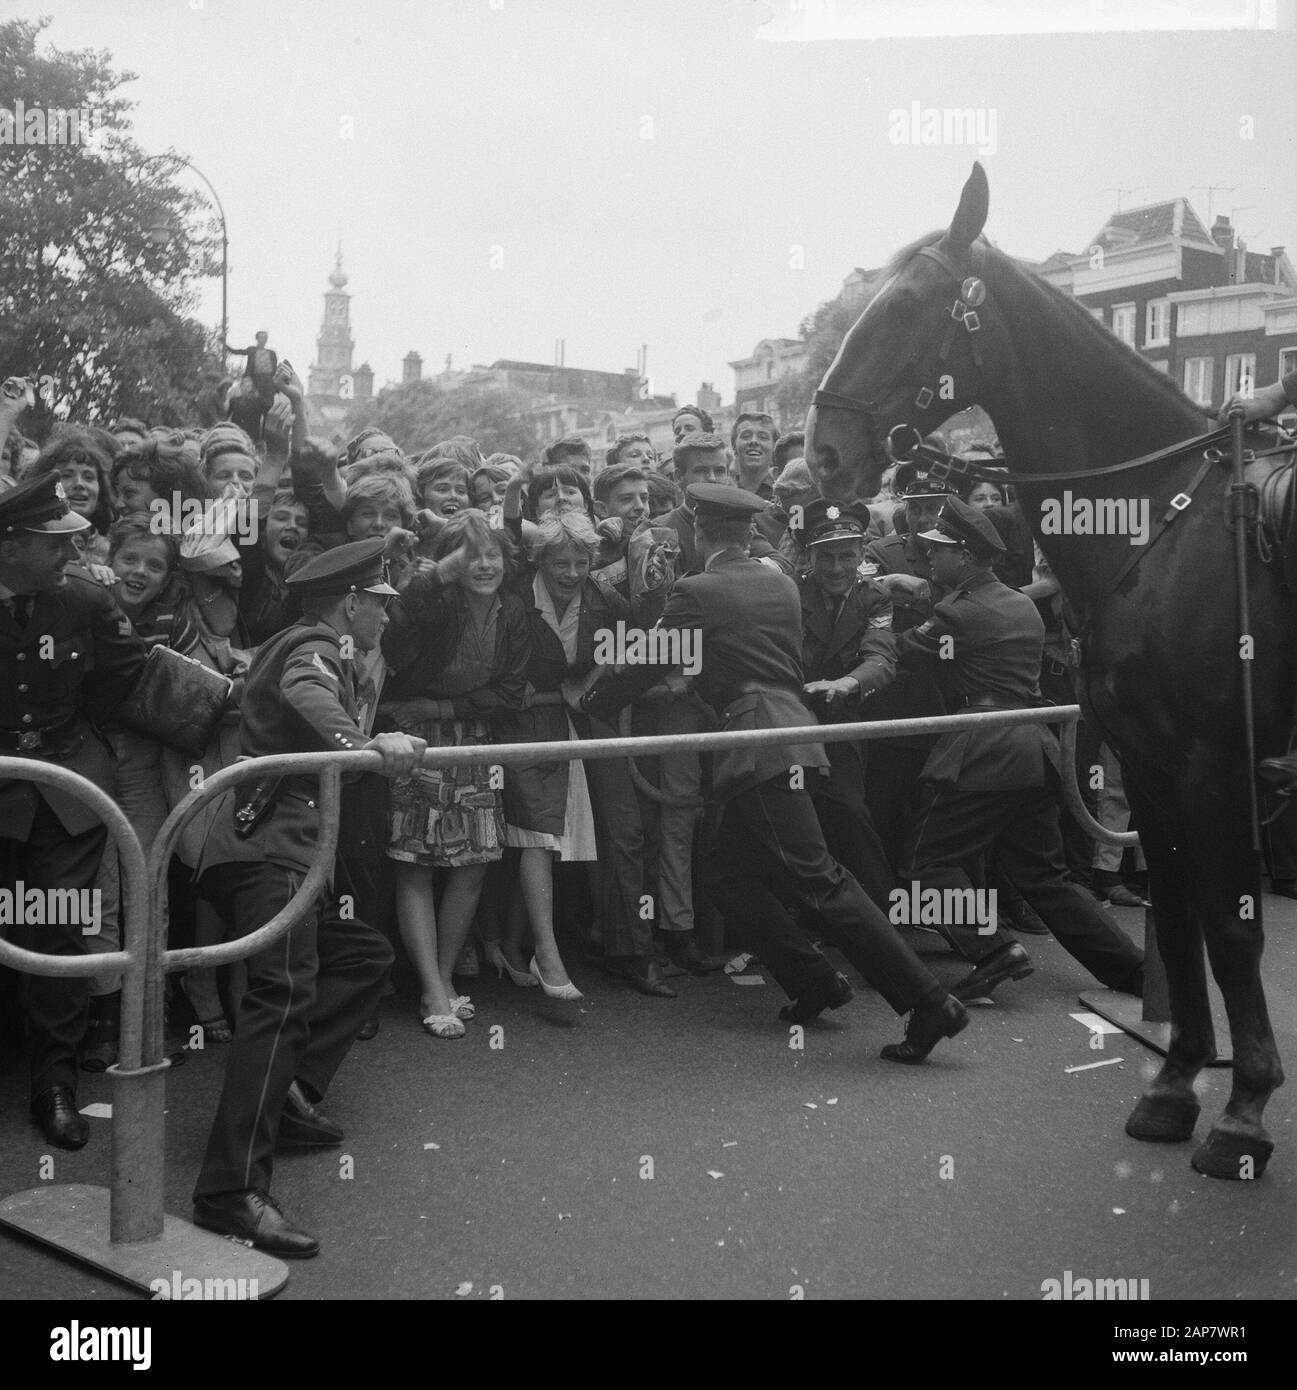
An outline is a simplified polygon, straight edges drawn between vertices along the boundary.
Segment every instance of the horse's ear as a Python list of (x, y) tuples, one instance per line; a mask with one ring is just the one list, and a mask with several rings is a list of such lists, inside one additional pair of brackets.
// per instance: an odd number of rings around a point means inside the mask
[(982, 232), (989, 209), (989, 184), (983, 167), (980, 162), (975, 161), (971, 172), (963, 188), (957, 210), (944, 240), (949, 247), (957, 251), (965, 251)]

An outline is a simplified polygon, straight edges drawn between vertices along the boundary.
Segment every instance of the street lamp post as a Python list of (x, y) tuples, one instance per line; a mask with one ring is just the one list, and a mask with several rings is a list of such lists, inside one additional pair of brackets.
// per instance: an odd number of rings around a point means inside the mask
[[(228, 239), (226, 219), (221, 201), (209, 179), (188, 160), (176, 154), (168, 153), (147, 158), (130, 167), (140, 168), (163, 160), (185, 166), (201, 179), (211, 194), (220, 218), (222, 262), (221, 271), (222, 285), (221, 327), (220, 340), (222, 364), (225, 359), (228, 330)], [(154, 245), (165, 246), (172, 233), (172, 227), (165, 223), (158, 223), (147, 230)]]

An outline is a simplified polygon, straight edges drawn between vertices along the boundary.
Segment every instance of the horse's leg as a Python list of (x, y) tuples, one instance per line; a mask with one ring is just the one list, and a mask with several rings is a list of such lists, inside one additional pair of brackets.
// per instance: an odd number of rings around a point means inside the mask
[[(1260, 1178), (1274, 1147), (1262, 1123), (1265, 1104), (1284, 1079), (1259, 973), (1264, 939), (1260, 915), (1260, 866), (1248, 843), (1248, 824), (1245, 799), (1241, 797), (1232, 805), (1213, 807), (1190, 832), (1195, 854), (1203, 927), (1213, 974), (1225, 1000), (1233, 1049), (1233, 1083), (1229, 1103), (1192, 1159), (1194, 1169), (1212, 1177), (1239, 1179)], [(1219, 787), (1230, 773), (1221, 768)]]
[(1157, 944), (1165, 969), (1172, 1022), (1171, 1037), (1165, 1061), (1126, 1122), (1126, 1133), (1137, 1139), (1155, 1142), (1181, 1142), (1190, 1139), (1201, 1107), (1193, 1085), (1201, 1070), (1215, 1057), (1215, 1044), (1205, 972), (1201, 931), (1193, 904), (1190, 865), (1169, 821), (1165, 809), (1174, 797), (1169, 787), (1156, 787), (1152, 796), (1128, 767), (1126, 790), (1148, 865), (1151, 898), (1156, 920)]

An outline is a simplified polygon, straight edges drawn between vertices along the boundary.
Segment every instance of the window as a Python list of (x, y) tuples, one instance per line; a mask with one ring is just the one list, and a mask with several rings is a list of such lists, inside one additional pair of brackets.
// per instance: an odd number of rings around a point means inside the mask
[(1122, 341), (1133, 347), (1135, 343), (1135, 311), (1136, 307), (1134, 303), (1126, 303), (1112, 306), (1112, 333)]
[(1279, 378), (1281, 379), (1297, 368), (1297, 347), (1281, 349), (1279, 356)]
[(1197, 404), (1208, 405), (1212, 400), (1213, 359), (1208, 357), (1187, 358), (1184, 365), (1184, 374), (1183, 389)]
[(1152, 360), (1149, 364), (1155, 369), (1166, 374), (1170, 374), (1170, 362), (1165, 359)]
[(1225, 383), (1224, 394), (1227, 399), (1238, 392), (1247, 396), (1252, 395), (1255, 388), (1255, 378), (1256, 358), (1254, 353), (1227, 355), (1225, 362)]
[(1104, 311), (1102, 307), (1092, 307), (1087, 310), (1100, 324), (1104, 323)]
[(1145, 347), (1166, 346), (1170, 341), (1170, 299), (1149, 300), (1146, 306), (1145, 335)]

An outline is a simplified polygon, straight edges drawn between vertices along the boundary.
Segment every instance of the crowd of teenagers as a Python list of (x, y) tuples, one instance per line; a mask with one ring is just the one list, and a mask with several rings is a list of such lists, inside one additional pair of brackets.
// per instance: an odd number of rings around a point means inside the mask
[[(39, 448), (21, 432), (25, 390), (0, 396), (0, 487), (55, 473), (72, 510), (90, 524), (77, 535), (80, 566), (110, 591), (134, 632), (231, 678), (229, 710), (200, 758), (108, 720), (116, 797), (147, 851), (168, 814), (197, 782), (240, 756), (239, 703), (255, 650), (304, 617), (288, 579), (313, 557), (347, 542), (383, 538), (387, 580), (395, 590), (380, 646), (366, 661), (366, 731), (399, 730), (439, 747), (480, 747), (480, 761), (373, 782), (343, 821), (339, 860), (350, 860), (358, 910), (400, 943), (417, 984), (419, 1022), (435, 1038), (461, 1038), (477, 1014), (470, 983), (482, 970), (564, 1001), (583, 997), (568, 967), (601, 968), (647, 996), (672, 999), (686, 976), (716, 969), (743, 945), (743, 922), (729, 920), (705, 873), (716, 827), (707, 756), (681, 751), (653, 758), (492, 764), (492, 744), (703, 732), (716, 722), (682, 665), (667, 669), (614, 727), (583, 714), (579, 699), (599, 671), (610, 634), (651, 630), (676, 577), (699, 571), (688, 486), (731, 482), (769, 503), (752, 522), (747, 553), (793, 577), (802, 589), (807, 716), (822, 722), (929, 715), (946, 709), (939, 683), (897, 669), (896, 638), (931, 612), (929, 547), (921, 540), (952, 493), (988, 515), (1003, 543), (995, 573), (1035, 601), (1048, 631), (1039, 683), (1047, 699), (1071, 702), (1073, 661), (1056, 585), (1002, 479), (942, 480), (915, 463), (889, 470), (879, 496), (855, 507), (861, 523), (826, 544), (808, 545), (807, 518), (824, 514), (798, 431), (779, 432), (769, 415), (742, 412), (723, 436), (703, 408), (683, 406), (673, 420), (674, 448), (660, 457), (645, 433), (621, 434), (596, 467), (584, 438), (558, 438), (525, 461), (457, 436), (416, 454), (374, 426), (335, 449), (308, 438), (302, 385), (287, 363), (277, 367), (256, 440), (230, 419), (199, 429), (150, 428), (142, 419), (59, 423)], [(916, 787), (931, 741), (909, 738), (851, 746), (812, 787), (828, 847), (885, 912), (901, 876)], [(171, 945), (221, 941), (231, 925), (196, 888), (212, 807), (188, 822), (171, 862)], [(1068, 871), (1105, 903), (1141, 902), (1140, 865), (1067, 821)], [(238, 967), (226, 972), (187, 971), (173, 990), (173, 1016), (217, 1044), (230, 1041)], [(94, 980), (80, 1066), (100, 1071), (115, 1061), (120, 980), (108, 973)], [(111, 952), (121, 940), (120, 866), (109, 848), (98, 871), (102, 918), (86, 949)], [(1117, 763), (1082, 737), (1081, 763), (1106, 769), (1094, 809), (1107, 826), (1128, 827)], [(979, 881), (998, 889), (1000, 925), (1031, 933), (1046, 928), (989, 855)]]

